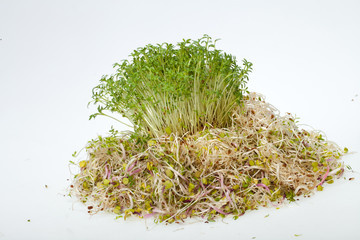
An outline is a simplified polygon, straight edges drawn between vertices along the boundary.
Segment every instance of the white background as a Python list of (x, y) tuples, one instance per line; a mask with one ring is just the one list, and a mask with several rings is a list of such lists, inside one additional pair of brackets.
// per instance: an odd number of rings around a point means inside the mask
[[(198, 1), (194, 0), (168, 1), (34, 1), (0, 0), (0, 224), (0, 239), (165, 239), (260, 239), (360, 239), (360, 183), (359, 168), (360, 132), (359, 121), (360, 113), (360, 37), (360, 1), (306, 1)], [(117, 220), (110, 214), (88, 215), (85, 207), (73, 199), (65, 197), (70, 177), (68, 163), (73, 152), (82, 148), (87, 141), (99, 134), (106, 135), (111, 125), (118, 129), (124, 129), (112, 120), (103, 118), (88, 121), (88, 116), (95, 110), (86, 108), (91, 96), (91, 91), (103, 74), (113, 74), (112, 65), (127, 57), (134, 49), (150, 43), (177, 42), (185, 38), (197, 39), (205, 33), (215, 38), (222, 38), (217, 47), (236, 56), (238, 60), (245, 58), (254, 63), (254, 70), (250, 77), (249, 89), (264, 94), (268, 101), (285, 113), (290, 112), (301, 118), (301, 122), (324, 131), (329, 139), (350, 150), (351, 154), (342, 159), (356, 171), (345, 174), (346, 178), (325, 186), (324, 191), (277, 210), (273, 208), (249, 212), (235, 221), (231, 219), (208, 224), (201, 222), (192, 224), (149, 227), (148, 231), (144, 222), (134, 219), (129, 221)], [(356, 177), (352, 182), (348, 177)]]

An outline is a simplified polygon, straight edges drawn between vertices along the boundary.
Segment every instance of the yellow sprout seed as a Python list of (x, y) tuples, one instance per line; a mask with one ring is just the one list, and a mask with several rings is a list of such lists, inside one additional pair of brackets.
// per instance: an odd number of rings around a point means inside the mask
[(110, 184), (110, 180), (106, 179), (104, 179), (103, 182), (105, 186), (108, 186)]
[(173, 178), (174, 176), (174, 174), (170, 169), (166, 169), (165, 174), (166, 172), (166, 174), (169, 178)]
[(192, 192), (195, 187), (196, 186), (192, 183), (189, 183), (189, 188), (188, 186), (189, 192)]
[(173, 183), (171, 181), (167, 180), (166, 182), (165, 180), (164, 186), (165, 184), (165, 189), (167, 189), (167, 190), (171, 188), (173, 185)]
[(266, 185), (269, 186), (270, 186), (270, 181), (266, 178), (262, 178), (261, 182)]
[(114, 213), (116, 214), (120, 214), (121, 212), (121, 207), (120, 206), (116, 206), (113, 210)]
[(202, 178), (202, 182), (203, 184), (207, 184), (208, 183), (206, 178)]
[(169, 136), (172, 132), (171, 129), (172, 128), (168, 127), (166, 129), (165, 127), (165, 131)]
[(318, 162), (312, 162), (312, 165), (314, 169), (316, 167), (317, 169), (318, 165)]
[(195, 177), (198, 178), (201, 176), (201, 172), (200, 171), (196, 171), (198, 172), (195, 172)]
[(127, 185), (129, 183), (129, 179), (127, 178), (123, 178), (122, 180), (123, 184)]
[(87, 163), (86, 161), (80, 161), (79, 164), (80, 167), (82, 168), (86, 167)]

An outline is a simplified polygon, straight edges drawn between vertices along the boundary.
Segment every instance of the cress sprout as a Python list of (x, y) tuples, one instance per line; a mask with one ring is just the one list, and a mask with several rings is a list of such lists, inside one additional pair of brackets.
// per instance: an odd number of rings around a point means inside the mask
[(244, 59), (242, 66), (237, 65), (235, 57), (215, 48), (215, 44), (209, 36), (205, 36), (197, 41), (184, 40), (176, 45), (166, 43), (155, 45), (150, 44), (142, 48), (138, 48), (130, 54), (131, 59), (115, 64), (116, 74), (105, 76), (100, 80), (100, 84), (93, 89), (93, 103), (98, 106), (98, 112), (90, 116), (90, 119), (100, 115), (109, 116), (107, 112), (117, 113), (129, 119), (137, 132), (149, 134), (153, 137), (159, 137), (164, 134), (175, 132), (179, 134), (192, 133), (202, 129), (206, 124), (219, 128), (231, 126), (231, 113), (241, 101), (243, 95), (247, 90), (245, 85), (248, 79), (248, 75), (252, 68), (252, 64)]

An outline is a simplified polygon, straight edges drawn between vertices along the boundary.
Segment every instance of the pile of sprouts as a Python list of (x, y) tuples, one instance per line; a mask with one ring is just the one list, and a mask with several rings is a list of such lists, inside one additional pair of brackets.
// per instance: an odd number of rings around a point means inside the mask
[(245, 86), (252, 64), (244, 60), (242, 68), (237, 65), (234, 57), (217, 50), (210, 37), (206, 35), (197, 41), (185, 40), (176, 46), (165, 44), (155, 46), (148, 45), (133, 52), (133, 60), (114, 65), (118, 68), (116, 75), (103, 77), (99, 86), (95, 87), (93, 93), (93, 102), (98, 105), (98, 112), (89, 118), (100, 115), (111, 116), (106, 110), (127, 117), (133, 125), (134, 132), (121, 132), (111, 129), (108, 137), (99, 137), (88, 142), (86, 147), (87, 157), (75, 164), (80, 167), (71, 184), (70, 193), (88, 206), (89, 213), (94, 214), (100, 211), (112, 212), (125, 219), (133, 215), (143, 218), (154, 218), (155, 222), (180, 222), (192, 217), (200, 217), (209, 221), (229, 215), (236, 219), (247, 211), (256, 209), (260, 206), (271, 206), (278, 207), (286, 201), (294, 201), (297, 196), (308, 195), (316, 191), (322, 191), (325, 183), (330, 184), (344, 173), (344, 164), (339, 160), (348, 149), (340, 149), (335, 143), (328, 141), (319, 131), (308, 131), (298, 128), (297, 119), (290, 114), (283, 116), (258, 93), (248, 92)]

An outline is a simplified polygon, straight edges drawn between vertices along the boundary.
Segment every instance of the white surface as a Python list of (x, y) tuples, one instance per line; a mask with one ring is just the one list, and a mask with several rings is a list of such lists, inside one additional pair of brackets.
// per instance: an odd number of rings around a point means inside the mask
[(133, 49), (149, 43), (176, 42), (184, 38), (196, 39), (206, 33), (215, 38), (221, 38), (218, 48), (234, 55), (240, 60), (244, 58), (254, 63), (254, 71), (250, 78), (249, 89), (264, 94), (268, 101), (280, 109), (282, 113), (291, 112), (300, 117), (302, 122), (324, 131), (330, 139), (356, 153), (344, 157), (345, 163), (351, 165), (355, 171), (359, 171), (360, 129), (359, 124), (360, 96), (360, 1), (194, 1), (32, 1), (0, 0), (0, 117), (0, 182), (1, 186), (0, 209), (0, 239), (165, 239), (252, 239), (341, 239), (360, 239), (359, 225), (360, 221), (360, 177), (358, 173), (347, 173), (347, 179), (354, 175), (355, 181), (341, 180), (327, 186), (313, 197), (304, 199), (280, 209), (262, 209), (245, 214), (236, 221), (229, 219), (209, 224), (201, 223), (165, 226), (161, 225), (146, 231), (145, 223), (136, 219), (128, 221), (114, 220), (114, 216), (103, 214), (90, 217), (84, 206), (65, 196), (69, 177), (68, 162), (73, 152), (83, 147), (87, 141), (99, 134), (106, 134), (111, 125), (120, 128), (115, 122), (109, 119), (99, 118), (94, 121), (88, 121), (88, 117), (94, 109), (85, 108), (91, 96), (91, 91), (102, 75), (112, 73), (112, 64), (127, 57)]

